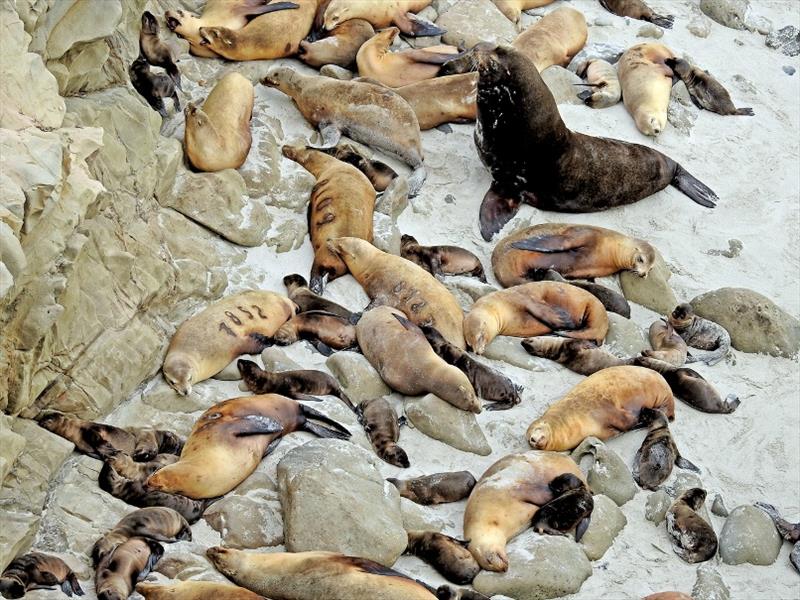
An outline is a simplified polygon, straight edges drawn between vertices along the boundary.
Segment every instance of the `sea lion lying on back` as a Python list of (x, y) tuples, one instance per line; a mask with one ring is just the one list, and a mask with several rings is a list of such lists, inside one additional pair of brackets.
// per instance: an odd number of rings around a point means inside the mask
[(139, 40), (140, 55), (145, 57), (147, 61), (150, 65), (156, 66), (164, 68), (178, 89), (181, 89), (181, 80), (178, 68), (173, 59), (170, 48), (159, 38), (159, 25), (154, 15), (148, 11), (143, 11), (141, 18), (141, 26)]
[(621, 57), (618, 64), (618, 71), (624, 105), (633, 118), (639, 131), (648, 136), (656, 136), (662, 132), (667, 124), (667, 111), (673, 83), (673, 71), (665, 62), (674, 56), (672, 50), (658, 42), (636, 44), (627, 50)]
[(576, 95), (587, 105), (596, 109), (612, 106), (618, 103), (621, 98), (621, 87), (616, 69), (613, 65), (601, 59), (591, 59), (578, 66), (576, 74), (586, 80), (586, 84), (590, 89), (582, 91)]
[(731, 341), (730, 334), (720, 325), (711, 321), (695, 315), (692, 307), (688, 302), (677, 306), (668, 317), (668, 322), (690, 347), (700, 349), (708, 352), (694, 352), (686, 358), (686, 363), (702, 362), (710, 366), (714, 365), (723, 360), (730, 351)]
[(668, 419), (660, 410), (643, 409), (640, 413), (642, 421), (648, 423), (648, 433), (635, 456), (632, 471), (633, 478), (641, 488), (654, 490), (669, 477), (672, 471), (673, 465), (699, 473), (700, 471), (694, 464), (682, 457), (669, 430)]
[(95, 576), (95, 590), (98, 600), (125, 600), (130, 596), (137, 581), (147, 576), (163, 555), (165, 549), (157, 542), (143, 538), (133, 537), (119, 545), (108, 555), (102, 559), (96, 569)]
[(421, 246), (413, 236), (404, 234), (401, 238), (401, 248), (400, 255), (404, 258), (413, 262), (434, 275), (468, 275), (476, 277), (485, 284), (486, 279), (480, 259), (471, 252), (456, 246)]
[(685, 83), (692, 101), (698, 108), (708, 110), (723, 115), (741, 115), (754, 116), (753, 108), (736, 108), (724, 86), (706, 71), (692, 65), (683, 59), (672, 58), (666, 60), (665, 64), (672, 69), (675, 75)]
[(406, 480), (399, 480), (395, 478), (388, 478), (387, 481), (397, 487), (401, 496), (423, 505), (431, 505), (445, 503), (456, 502), (468, 497), (475, 485), (476, 481), (473, 475), (467, 471), (438, 473)]
[(84, 593), (74, 572), (63, 560), (57, 557), (38, 552), (30, 552), (13, 560), (0, 576), (0, 594), (5, 598), (22, 598), (27, 591), (37, 589), (51, 589), (57, 585), (69, 598), (74, 594), (82, 597)]
[(670, 364), (675, 367), (681, 367), (686, 362), (687, 354), (687, 347), (686, 343), (670, 324), (664, 320), (660, 319), (652, 324), (649, 329), (649, 340), (653, 350), (642, 350), (643, 356), (659, 360)]

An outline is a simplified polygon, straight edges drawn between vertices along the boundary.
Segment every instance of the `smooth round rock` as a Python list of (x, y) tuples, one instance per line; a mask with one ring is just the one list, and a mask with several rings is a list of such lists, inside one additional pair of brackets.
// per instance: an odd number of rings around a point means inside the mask
[(604, 495), (594, 495), (594, 505), (589, 526), (581, 539), (580, 543), (589, 560), (599, 560), (611, 546), (615, 538), (627, 523), (627, 519), (618, 506), (612, 499)]
[(776, 530), (771, 518), (758, 508), (751, 505), (742, 505), (732, 511), (726, 520), (719, 538), (719, 552), (722, 559), (725, 563), (734, 565), (745, 563), (757, 565), (771, 565), (777, 558), (783, 541)]

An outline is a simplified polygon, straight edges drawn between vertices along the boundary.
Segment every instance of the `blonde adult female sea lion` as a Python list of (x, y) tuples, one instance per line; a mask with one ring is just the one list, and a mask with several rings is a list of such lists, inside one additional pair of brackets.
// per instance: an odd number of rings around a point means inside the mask
[(660, 318), (652, 324), (649, 329), (649, 339), (652, 350), (643, 350), (641, 355), (651, 358), (663, 361), (675, 367), (682, 367), (686, 361), (687, 355), (687, 344), (668, 322)]
[(510, 20), (515, 23), (519, 21), (522, 11), (538, 8), (552, 3), (555, 0), (492, 0), (498, 9)]
[(224, 298), (191, 317), (179, 326), (169, 345), (162, 369), (166, 382), (183, 396), (191, 393), (192, 385), (210, 378), (224, 368), (235, 358), (243, 354), (254, 354), (263, 350), (269, 343), (269, 339), (297, 310), (297, 306), (285, 296), (268, 291), (246, 291)]
[[(347, 439), (351, 434), (341, 425), (317, 411), (294, 400), (275, 394), (266, 394), (230, 399), (214, 405), (201, 415), (192, 430), (179, 461), (154, 473), (146, 482), (149, 488), (170, 493), (176, 493), (196, 499), (213, 498), (226, 494), (250, 475), (273, 446), (273, 442), (289, 433), (302, 430), (323, 437)], [(328, 424), (330, 428), (313, 422), (312, 419)]]
[(141, 18), (141, 25), (139, 41), (140, 55), (145, 57), (147, 61), (150, 65), (156, 66), (164, 68), (167, 73), (174, 83), (177, 88), (181, 90), (181, 82), (180, 73), (177, 66), (173, 60), (172, 53), (168, 45), (161, 40), (159, 34), (159, 25), (154, 15), (148, 11), (143, 11)]
[(667, 531), (671, 538), (673, 551), (686, 562), (693, 563), (703, 562), (712, 558), (716, 553), (718, 546), (717, 537), (712, 526), (697, 513), (704, 503), (706, 496), (706, 491), (700, 488), (692, 488), (683, 493), (675, 500), (666, 513), (666, 525)]
[(175, 581), (164, 583), (140, 582), (136, 584), (135, 590), (147, 600), (267, 600), (262, 596), (241, 587), (227, 583), (208, 581), (186, 580), (188, 581)]
[(467, 471), (437, 473), (405, 480), (400, 480), (392, 477), (386, 480), (397, 488), (401, 496), (419, 504), (428, 505), (456, 502), (469, 496), (476, 483), (474, 476)]
[(211, 547), (207, 552), (207, 556), (218, 570), (235, 583), (267, 597), (297, 600), (353, 600), (363, 598), (374, 600), (435, 600), (435, 596), (422, 584), (396, 571), (365, 558), (352, 557), (330, 552), (264, 553), (254, 553), (219, 547)]
[(673, 465), (699, 473), (700, 471), (694, 464), (682, 457), (671, 434), (667, 417), (661, 411), (644, 408), (640, 412), (641, 420), (647, 423), (648, 432), (634, 458), (632, 473), (634, 479), (639, 486), (645, 489), (654, 490), (669, 477), (673, 469)]
[(595, 58), (586, 61), (578, 66), (576, 74), (586, 80), (586, 84), (590, 89), (580, 92), (577, 96), (588, 106), (595, 108), (605, 108), (617, 104), (621, 98), (621, 87), (616, 68), (605, 60)]
[(119, 545), (108, 555), (101, 560), (95, 571), (95, 590), (98, 600), (125, 600), (130, 596), (137, 581), (146, 577), (164, 554), (164, 548), (158, 542), (140, 537), (133, 537)]
[(674, 417), (674, 400), (672, 391), (664, 378), (654, 371), (636, 366), (616, 366), (604, 369), (586, 378), (546, 410), (544, 414), (529, 426), (526, 435), (531, 446), (540, 450), (565, 451), (574, 449), (584, 439), (591, 436), (606, 440), (627, 431), (644, 425), (639, 415), (643, 408), (660, 409), (671, 421)]
[(602, 303), (590, 293), (569, 284), (554, 282), (533, 282), (490, 293), (476, 301), (464, 319), (464, 337), (469, 347), (478, 354), (482, 354), (489, 343), (498, 335), (521, 337), (533, 337), (556, 332), (564, 337), (602, 342), (608, 330), (608, 315)]
[(723, 115), (741, 115), (754, 116), (753, 108), (736, 108), (728, 92), (721, 83), (714, 78), (710, 73), (692, 65), (687, 60), (671, 58), (664, 62), (672, 70), (675, 75), (685, 83), (692, 102), (699, 108), (707, 110)]
[(584, 375), (590, 375), (607, 368), (614, 366), (631, 365), (634, 359), (617, 357), (605, 349), (588, 340), (580, 340), (549, 336), (540, 336), (526, 339), (522, 341), (523, 348), (531, 355), (555, 361), (572, 371)]
[(730, 334), (723, 327), (716, 323), (698, 316), (694, 312), (693, 307), (688, 303), (684, 303), (677, 306), (668, 316), (668, 322), (690, 347), (706, 351), (704, 352), (693, 352), (686, 359), (686, 363), (702, 362), (710, 366), (715, 365), (726, 357), (730, 350), (731, 344)]
[(673, 27), (674, 17), (671, 15), (661, 15), (653, 12), (647, 4), (641, 0), (600, 0), (600, 4), (609, 11), (616, 15), (650, 22), (661, 27), (669, 29)]
[(0, 595), (5, 598), (15, 599), (23, 597), (27, 591), (38, 589), (51, 589), (57, 586), (69, 597), (74, 595), (81, 596), (85, 594), (74, 572), (63, 560), (57, 557), (38, 552), (30, 552), (12, 560), (0, 576)]
[(528, 28), (515, 39), (512, 46), (533, 62), (536, 68), (540, 72), (553, 65), (566, 67), (572, 59), (585, 45), (588, 35), (588, 30), (583, 13), (567, 6), (563, 6), (549, 13), (536, 23)]
[(368, 21), (361, 19), (351, 19), (342, 23), (329, 32), (328, 36), (315, 41), (304, 40), (300, 42), (300, 48), (298, 58), (310, 66), (318, 68), (328, 64), (333, 64), (346, 68), (351, 67), (355, 62), (359, 50), (364, 43), (375, 35), (374, 29)]
[(339, 254), (353, 276), (362, 286), (375, 305), (385, 304), (401, 311), (416, 325), (432, 325), (451, 343), (462, 349), (465, 347), (463, 332), (463, 313), (461, 307), (447, 288), (422, 268), (402, 258), (385, 253), (363, 240), (356, 238), (340, 238), (329, 242), (329, 248)]
[(638, 129), (645, 135), (656, 136), (663, 131), (667, 123), (667, 110), (673, 84), (673, 70), (665, 64), (668, 59), (674, 58), (674, 53), (664, 45), (656, 42), (649, 42), (635, 45), (627, 50), (619, 60), (618, 71), (624, 104), (634, 120)]
[(466, 73), (438, 77), (401, 87), (394, 90), (410, 104), (418, 119), (420, 130), (426, 130), (434, 128), (445, 123), (465, 123), (475, 121), (477, 110), (477, 85), (478, 75), (474, 73)]
[(324, 13), (324, 27), (330, 31), (345, 21), (355, 19), (363, 19), (368, 21), (377, 29), (383, 29), (392, 24), (396, 25), (404, 34), (412, 36), (430, 36), (443, 35), (445, 31), (426, 21), (419, 18), (414, 14), (431, 4), (431, 0), (361, 0), (357, 2), (350, 0), (331, 0)]
[(162, 542), (191, 541), (192, 537), (191, 529), (186, 519), (175, 510), (165, 507), (150, 507), (140, 509), (126, 515), (108, 532), (94, 543), (91, 553), (94, 567), (119, 545), (133, 537), (140, 537)]
[(252, 142), (250, 123), (254, 102), (254, 90), (250, 81), (237, 72), (230, 72), (217, 83), (201, 108), (192, 103), (188, 103), (185, 110), (186, 122), (184, 144), (187, 156), (192, 166), (201, 171), (217, 171), (228, 168), (237, 169), (245, 162)]
[(291, 97), (303, 116), (320, 130), (325, 146), (335, 146), (343, 134), (354, 140), (387, 152), (408, 164), (414, 171), (409, 178), (409, 195), (415, 196), (426, 179), (418, 121), (412, 109), (403, 98), (388, 88), (378, 85), (355, 81), (342, 81), (320, 76), (306, 76), (286, 67), (280, 67), (271, 70), (262, 81), (265, 86), (277, 88)]
[(654, 248), (646, 241), (633, 238), (612, 230), (596, 226), (559, 223), (543, 223), (519, 230), (499, 241), (492, 254), (492, 268), (499, 282), (506, 287), (544, 278), (548, 269), (552, 269), (566, 278), (591, 278), (608, 276), (623, 270), (631, 270), (641, 277), (646, 276), (653, 267), (656, 256)]
[(316, 178), (316, 184), (312, 190), (308, 212), (308, 228), (315, 255), (310, 276), (310, 289), (317, 294), (322, 293), (325, 284), (347, 273), (347, 266), (338, 255), (327, 247), (328, 240), (344, 237), (355, 237), (371, 242), (373, 238), (373, 215), (376, 193), (368, 178), (358, 169), (323, 152), (307, 147), (303, 148), (283, 146), (283, 155), (300, 164)]
[(421, 246), (414, 237), (409, 235), (401, 235), (401, 257), (411, 261), (434, 275), (469, 275), (477, 277), (485, 284), (486, 280), (482, 264), (477, 256), (468, 250), (455, 246)]
[(458, 584), (467, 584), (473, 581), (480, 570), (480, 566), (467, 548), (469, 541), (459, 540), (447, 535), (433, 531), (412, 530), (408, 532), (408, 544), (404, 553), (415, 555), (432, 566), (449, 581)]
[(431, 393), (461, 409), (477, 413), (481, 411), (480, 403), (470, 382), (462, 372), (436, 355), (421, 330), (405, 317), (402, 312), (387, 306), (380, 306), (364, 313), (356, 327), (358, 341), (362, 352), (379, 373), (382, 379), (393, 389), (405, 395), (415, 396)]
[(565, 474), (572, 474), (585, 484), (585, 479), (577, 464), (567, 456), (553, 452), (530, 451), (523, 453), (509, 455), (495, 462), (481, 477), (470, 495), (464, 515), (464, 538), (470, 540), (469, 549), (482, 568), (491, 571), (507, 571), (508, 561), (505, 549), (508, 541), (531, 526), (531, 521), (539, 508), (552, 500), (555, 496), (549, 485), (555, 478)]

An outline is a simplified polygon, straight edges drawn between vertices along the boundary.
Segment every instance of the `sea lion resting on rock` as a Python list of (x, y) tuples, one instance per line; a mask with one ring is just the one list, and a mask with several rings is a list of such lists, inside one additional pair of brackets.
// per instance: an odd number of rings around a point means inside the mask
[(316, 311), (331, 313), (349, 320), (353, 318), (353, 313), (335, 302), (328, 300), (317, 294), (311, 291), (305, 278), (298, 274), (292, 274), (284, 277), (283, 282), (287, 289), (288, 296), (299, 308), (299, 312)]
[(30, 552), (13, 560), (0, 576), (0, 594), (5, 598), (22, 598), (27, 591), (37, 589), (51, 589), (57, 585), (65, 594), (70, 597), (74, 594), (82, 597), (84, 594), (76, 575), (68, 565), (60, 558), (38, 552)]
[(188, 581), (174, 581), (163, 584), (148, 582), (140, 582), (136, 584), (135, 590), (147, 600), (265, 600), (264, 597), (241, 587), (232, 584), (208, 581), (186, 580)]
[[(181, 494), (195, 499), (214, 498), (225, 494), (237, 486), (252, 473), (277, 440), (291, 432), (301, 430), (323, 437), (347, 439), (351, 434), (340, 424), (319, 412), (291, 399), (275, 394), (266, 394), (231, 399), (214, 405), (201, 415), (192, 430), (179, 461), (156, 472), (146, 481), (149, 488), (166, 492)], [(328, 424), (330, 428), (314, 422), (310, 419)]]
[(570, 131), (561, 120), (556, 102), (532, 62), (519, 52), (511, 48), (479, 44), (471, 52), (479, 63), (478, 106), (475, 140), (481, 158), (491, 171), (493, 182), (480, 208), (481, 233), (487, 241), (514, 216), (523, 200), (541, 209), (574, 212), (597, 211), (635, 202), (672, 184), (696, 202), (708, 207), (714, 207), (717, 196), (672, 159), (650, 148), (620, 141), (594, 137)]
[(172, 98), (174, 111), (178, 112), (181, 108), (174, 81), (169, 77), (161, 73), (152, 73), (148, 64), (144, 57), (140, 56), (129, 66), (129, 76), (133, 87), (147, 102), (155, 110), (165, 119), (168, 115), (164, 103), (164, 98)]
[(341, 143), (332, 148), (320, 148), (319, 151), (326, 153), (341, 161), (345, 162), (354, 166), (362, 172), (370, 181), (376, 192), (382, 192), (386, 190), (393, 181), (397, 178), (397, 174), (393, 169), (383, 162), (370, 158), (352, 145), (347, 143)]
[(590, 293), (569, 284), (550, 282), (535, 282), (516, 286), (488, 294), (477, 300), (464, 319), (464, 334), (467, 344), (478, 354), (482, 354), (489, 343), (498, 335), (530, 337), (556, 332), (560, 335), (575, 339), (585, 339), (602, 342), (608, 330), (608, 319), (606, 311), (601, 302)]
[(173, 59), (170, 48), (159, 38), (159, 25), (154, 15), (148, 11), (143, 11), (141, 18), (141, 26), (139, 40), (140, 56), (144, 56), (147, 61), (150, 65), (156, 66), (164, 68), (178, 89), (181, 89), (181, 80), (178, 68)]
[(590, 516), (594, 507), (593, 497), (585, 483), (572, 473), (566, 473), (554, 478), (548, 485), (554, 496), (552, 500), (541, 506), (534, 516), (531, 525), (534, 531), (542, 534), (557, 535), (565, 535), (569, 530), (575, 529), (575, 541), (579, 542), (590, 524)]
[(702, 562), (710, 559), (716, 554), (718, 543), (714, 530), (698, 513), (706, 498), (706, 491), (699, 488), (692, 488), (685, 492), (674, 501), (666, 513), (666, 524), (667, 530), (672, 540), (673, 551), (686, 562), (693, 563)]
[(641, 0), (600, 0), (600, 4), (606, 9), (616, 15), (650, 22), (660, 27), (668, 29), (672, 28), (674, 20), (673, 15), (662, 15), (655, 13)]
[(394, 90), (409, 103), (417, 117), (421, 130), (429, 130), (445, 123), (466, 123), (475, 121), (477, 112), (477, 86), (478, 76), (475, 72), (437, 77), (398, 88)]
[(691, 99), (698, 108), (708, 110), (723, 115), (741, 115), (754, 116), (753, 108), (736, 108), (724, 86), (706, 71), (692, 65), (683, 59), (669, 58), (665, 62), (675, 75), (685, 83)]
[(622, 433), (644, 425), (640, 414), (643, 408), (661, 409), (669, 419), (674, 419), (674, 400), (671, 389), (663, 377), (651, 370), (634, 366), (617, 366), (604, 369), (588, 377), (570, 390), (565, 396), (550, 406), (541, 417), (537, 419), (529, 426), (526, 435), (531, 447), (541, 450), (564, 451), (574, 449), (585, 437), (594, 436), (604, 441)]
[(618, 72), (622, 91), (623, 103), (633, 118), (638, 129), (645, 135), (656, 136), (663, 131), (667, 123), (667, 110), (673, 84), (673, 71), (665, 62), (670, 58), (674, 58), (673, 51), (658, 42), (650, 42), (635, 45), (627, 50), (622, 56), (618, 64)]
[(669, 430), (668, 419), (661, 411), (644, 408), (640, 412), (640, 419), (648, 424), (648, 433), (635, 456), (632, 471), (633, 479), (644, 489), (654, 490), (669, 477), (672, 471), (673, 465), (699, 473), (700, 471), (694, 464), (682, 457)]
[(602, 59), (591, 59), (578, 66), (576, 74), (586, 80), (586, 85), (592, 88), (576, 94), (586, 105), (596, 109), (609, 107), (618, 103), (621, 98), (621, 87), (616, 69), (613, 65)]
[(358, 598), (369, 598), (373, 600), (434, 600), (435, 596), (422, 584), (396, 571), (364, 558), (346, 556), (332, 552), (254, 553), (212, 546), (207, 552), (207, 556), (218, 570), (235, 583), (267, 597), (288, 598), (295, 600), (350, 600)]
[(397, 487), (401, 496), (423, 505), (432, 505), (444, 503), (456, 502), (469, 496), (476, 483), (474, 476), (467, 471), (438, 473), (406, 480), (399, 480), (395, 478), (388, 478), (387, 481)]
[(641, 351), (643, 356), (659, 360), (667, 363), (675, 367), (681, 367), (686, 362), (687, 354), (687, 347), (686, 343), (670, 324), (663, 319), (660, 319), (652, 324), (649, 329), (649, 341), (653, 349)]
[(782, 518), (780, 514), (774, 506), (770, 504), (762, 502), (756, 502), (755, 504), (770, 516), (773, 521), (780, 536), (794, 545), (790, 555), (790, 561), (797, 571), (800, 572), (800, 523), (792, 523)]
[(360, 422), (378, 456), (387, 463), (403, 468), (408, 468), (410, 464), (407, 454), (397, 443), (400, 433), (401, 424), (405, 422), (405, 416), (400, 420), (392, 406), (383, 398), (372, 398), (363, 401), (356, 410)]
[(396, 25), (404, 34), (411, 36), (430, 36), (443, 35), (445, 31), (426, 21), (419, 18), (414, 14), (431, 4), (431, 0), (362, 0), (356, 3), (349, 0), (331, 0), (324, 12), (324, 26), (329, 32), (348, 20), (360, 18), (368, 21), (377, 29), (383, 29), (392, 24)]
[(517, 23), (520, 19), (522, 11), (526, 11), (535, 8), (546, 6), (555, 0), (492, 0), (498, 9), (512, 22)]
[(686, 302), (677, 306), (668, 317), (668, 321), (690, 347), (708, 351), (688, 355), (686, 363), (703, 362), (710, 366), (714, 365), (723, 360), (730, 350), (731, 340), (729, 333), (721, 325), (695, 315), (692, 306)]
[(573, 371), (582, 375), (591, 375), (606, 368), (633, 364), (633, 359), (620, 358), (589, 340), (578, 340), (549, 336), (540, 336), (522, 340), (522, 346), (531, 355), (555, 361)]
[(468, 275), (476, 277), (485, 284), (486, 280), (483, 268), (479, 258), (471, 252), (462, 248), (454, 246), (421, 246), (413, 236), (403, 234), (401, 238), (401, 247), (400, 256), (418, 265), (434, 275)]
[(602, 285), (587, 281), (566, 280), (560, 273), (549, 268), (544, 275), (543, 280), (561, 282), (576, 286), (588, 292), (597, 298), (601, 302), (608, 312), (613, 312), (626, 318), (630, 318), (630, 305), (623, 294)]
[(432, 566), (449, 581), (458, 584), (469, 584), (481, 569), (468, 549), (469, 542), (456, 539), (441, 533), (430, 531), (410, 530), (408, 534), (408, 543), (405, 553), (415, 555)]
[(585, 45), (588, 35), (588, 30), (583, 13), (567, 6), (563, 6), (547, 14), (543, 18), (520, 34), (511, 45), (533, 62), (536, 68), (540, 72), (553, 65), (566, 67), (572, 59)]
[(129, 456), (113, 448), (110, 447), (102, 452), (104, 460), (107, 463), (123, 478), (135, 480), (145, 480), (150, 475), (162, 467), (175, 462), (179, 459), (179, 455), (173, 454), (158, 454), (151, 460), (144, 462), (136, 462)]
[(355, 328), (350, 319), (331, 313), (320, 311), (306, 311), (294, 316), (277, 330), (273, 337), (273, 341), (278, 345), (284, 346), (292, 344), (300, 340), (308, 340), (321, 354), (330, 355), (335, 350), (342, 350), (357, 347)]
[(135, 583), (147, 576), (163, 555), (164, 549), (158, 542), (138, 537), (133, 537), (122, 543), (100, 561), (95, 573), (95, 590), (98, 600), (126, 600), (133, 591)]
[(328, 64), (334, 64), (344, 68), (350, 68), (355, 61), (359, 50), (364, 43), (376, 34), (370, 22), (362, 19), (352, 19), (343, 22), (332, 30), (325, 38), (313, 41), (304, 40), (300, 42), (300, 49), (298, 58), (310, 66), (318, 68)]

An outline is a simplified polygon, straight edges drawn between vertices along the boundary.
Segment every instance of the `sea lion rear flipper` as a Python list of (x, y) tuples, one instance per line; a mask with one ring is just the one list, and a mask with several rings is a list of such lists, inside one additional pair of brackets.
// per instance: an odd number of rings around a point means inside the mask
[(589, 100), (593, 97), (593, 91), (589, 90), (584, 90), (577, 94), (577, 97), (583, 101), (584, 103), (589, 104)]
[(661, 15), (653, 13), (648, 21), (658, 26), (666, 29), (670, 29), (673, 27), (674, 19), (674, 15)]
[(422, 163), (414, 168), (407, 180), (408, 190), (408, 197), (411, 198), (417, 196), (427, 178), (427, 171)]
[[(349, 439), (351, 435), (350, 431), (336, 421), (320, 412), (305, 405), (301, 405), (301, 414), (306, 417), (305, 421), (300, 428), (323, 438), (333, 438), (345, 440)], [(309, 420), (312, 419), (331, 425), (331, 428), (325, 427)]]
[(682, 469), (690, 470), (701, 474), (701, 470), (695, 465), (688, 460), (684, 458), (679, 454), (678, 454), (675, 461), (675, 465)]
[(714, 191), (693, 176), (679, 164), (676, 164), (675, 175), (670, 183), (695, 202), (703, 206), (710, 208), (714, 208), (719, 199)]
[(65, 581), (62, 585), (62, 589), (69, 597), (70, 593), (64, 588), (69, 585), (70, 591), (76, 595), (81, 596), (86, 595), (80, 584), (74, 572), (71, 572)]
[(247, 415), (238, 419), (235, 436), (240, 437), (251, 435), (263, 435), (281, 432), (283, 429), (282, 425), (276, 420), (260, 415)]
[(575, 534), (575, 543), (579, 542), (588, 528), (590, 524), (590, 516), (586, 516), (577, 524)]
[(450, 60), (458, 57), (458, 55), (428, 51), (424, 49), (403, 50), (403, 55), (410, 58), (416, 62), (421, 63), (437, 65), (442, 65)]
[(150, 549), (150, 555), (146, 565), (138, 575), (137, 582), (145, 579), (153, 569), (158, 561), (160, 560), (164, 553), (164, 547), (159, 543), (149, 539), (145, 539)]
[(490, 188), (485, 195), (480, 208), (479, 217), (480, 229), (483, 240), (490, 241), (494, 235), (500, 231), (517, 213), (522, 202), (520, 198), (516, 197), (507, 197), (500, 194)]
[(395, 23), (401, 31), (407, 35), (414, 37), (427, 36), (434, 36), (443, 35), (447, 31), (438, 27), (434, 24), (412, 13), (408, 12), (403, 15), (398, 15), (395, 19)]
[(755, 114), (752, 108), (746, 107), (748, 108), (738, 108), (734, 114), (736, 115), (755, 116)]

